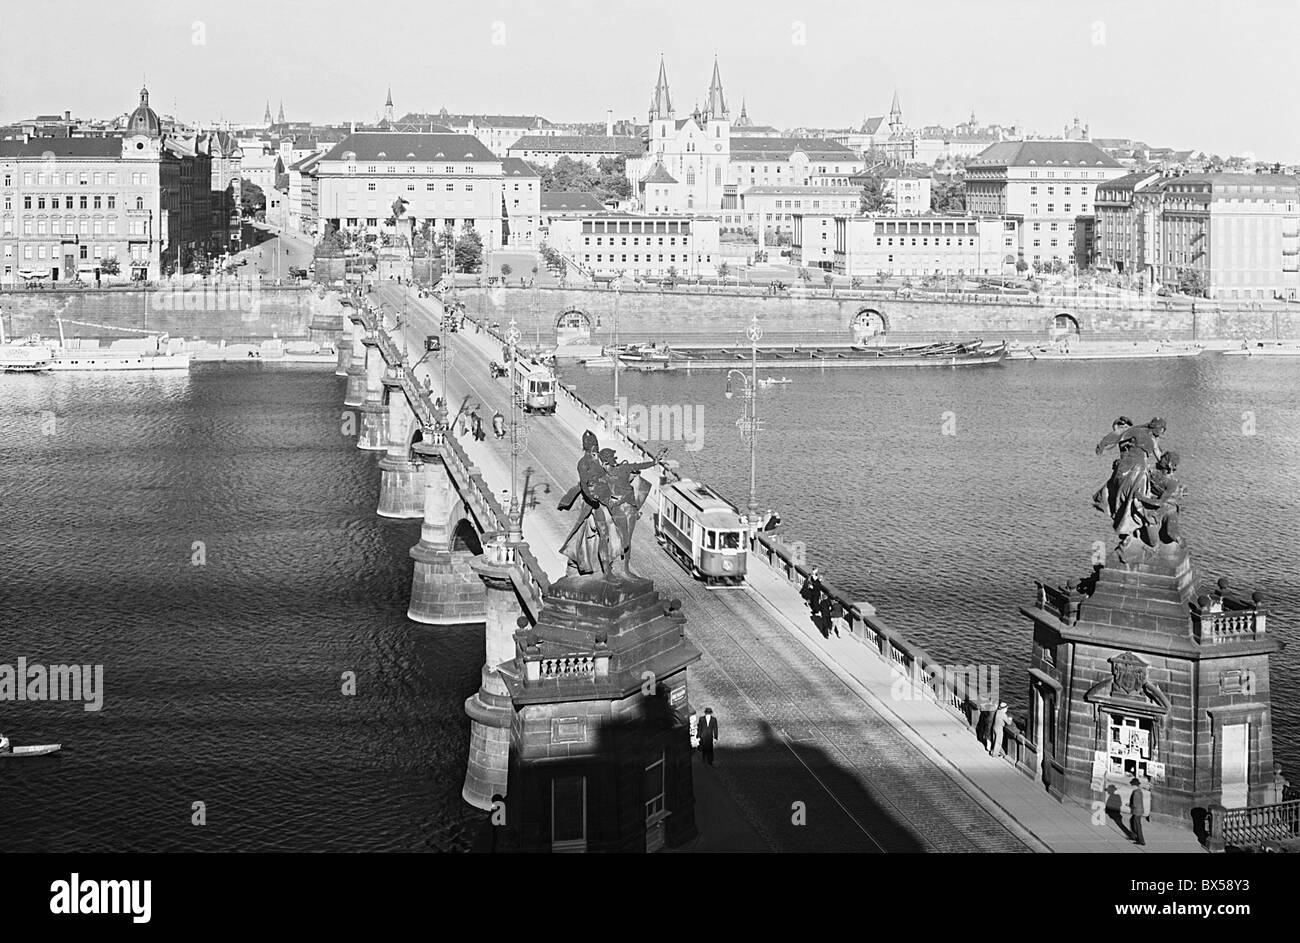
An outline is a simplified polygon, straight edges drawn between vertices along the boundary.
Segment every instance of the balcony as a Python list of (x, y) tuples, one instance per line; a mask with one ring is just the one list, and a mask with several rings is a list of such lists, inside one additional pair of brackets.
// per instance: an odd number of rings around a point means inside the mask
[(1258, 610), (1243, 610), (1216, 612), (1204, 612), (1195, 609), (1192, 614), (1193, 637), (1202, 644), (1221, 644), (1244, 640), (1254, 640), (1263, 636), (1266, 631), (1266, 612)]
[(575, 653), (558, 656), (546, 656), (529, 652), (523, 656), (524, 680), (526, 685), (569, 680), (595, 680), (608, 678), (610, 656), (608, 651), (598, 651), (590, 653)]

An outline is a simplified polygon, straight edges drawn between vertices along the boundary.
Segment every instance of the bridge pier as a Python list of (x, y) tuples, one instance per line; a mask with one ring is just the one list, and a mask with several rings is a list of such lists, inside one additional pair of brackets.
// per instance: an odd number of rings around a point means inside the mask
[(335, 376), (346, 377), (352, 358), (353, 338), (356, 331), (356, 327), (349, 314), (349, 309), (345, 309), (342, 330), (337, 345), (337, 362)]
[(351, 323), (351, 337), (352, 345), (346, 370), (348, 382), (344, 400), (345, 405), (355, 407), (361, 406), (365, 397), (366, 371), (366, 349), (364, 342), (367, 332), (362, 313), (355, 310), (348, 316)]
[(514, 712), (509, 691), (497, 668), (515, 656), (514, 635), (522, 615), (522, 609), (512, 577), (511, 547), (504, 534), (497, 534), (484, 549), (484, 556), (470, 565), (486, 587), (485, 614), (486, 659), (482, 669), (480, 689), (465, 702), (466, 714), (471, 718), (471, 737), (467, 770), (462, 795), (466, 802), (479, 809), (491, 810), (493, 795), (506, 796), (511, 732)]
[(411, 447), (413, 437), (418, 435), (423, 439), (422, 431), (416, 429), (416, 417), (402, 387), (400, 377), (395, 374), (386, 374), (384, 378), (384, 395), (387, 402), (387, 453), (378, 463), (381, 471), (380, 492), (377, 512), (380, 516), (404, 519), (423, 517), (425, 501), (423, 463), (414, 457)]
[(441, 432), (434, 432), (429, 440), (414, 445), (413, 450), (424, 458), (424, 516), (420, 540), (409, 552), (414, 562), (411, 596), (407, 618), (424, 624), (447, 625), (483, 622), (485, 586), (471, 568), (471, 561), (482, 551), (478, 536), (465, 517), (450, 474), (441, 456)]
[(387, 434), (386, 430), (387, 408), (384, 404), (384, 386), (385, 360), (378, 346), (378, 339), (372, 334), (364, 339), (365, 360), (364, 373), (365, 389), (364, 398), (360, 406), (361, 418), (357, 447), (362, 450), (377, 451), (386, 450)]

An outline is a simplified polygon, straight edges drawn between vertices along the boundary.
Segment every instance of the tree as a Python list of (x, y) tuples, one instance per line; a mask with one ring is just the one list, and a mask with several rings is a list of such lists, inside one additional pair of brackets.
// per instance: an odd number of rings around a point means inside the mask
[(101, 260), (99, 266), (101, 274), (105, 275), (114, 276), (120, 274), (120, 263), (116, 257), (108, 257)]
[(861, 211), (865, 214), (880, 214), (892, 212), (895, 207), (895, 199), (892, 191), (885, 186), (884, 179), (880, 174), (872, 174), (864, 183), (861, 196)]
[(1023, 257), (1016, 261), (1015, 265), (1017, 272), (1023, 274), (1030, 267)]
[(931, 209), (938, 213), (964, 214), (966, 210), (966, 199), (965, 182), (954, 179), (944, 180), (934, 179), (931, 190)]
[(1180, 294), (1192, 296), (1203, 296), (1205, 292), (1205, 286), (1203, 278), (1199, 271), (1189, 268), (1180, 268), (1177, 273), (1177, 290)]
[(482, 239), (467, 219), (455, 244), (455, 259), (457, 268), (463, 272), (477, 272), (481, 266), (483, 255)]
[(720, 279), (727, 279), (731, 273), (731, 265), (725, 261), (718, 264), (717, 269), (717, 274)]
[(560, 269), (564, 264), (563, 255), (545, 243), (540, 246), (539, 251), (545, 265), (553, 271)]
[(833, 287), (834, 283), (834, 277), (832, 273), (828, 272), (823, 276), (824, 285), (829, 289)]
[(800, 267), (798, 270), (798, 277), (806, 284), (810, 283), (811, 279), (811, 274), (806, 267)]
[(507, 263), (503, 263), (500, 267), (500, 272), (503, 277), (509, 277), (513, 270), (512, 266)]
[[(456, 237), (454, 229), (449, 225), (440, 230), (436, 238), (435, 245), (440, 255), (454, 254), (456, 246)], [(458, 260), (453, 260), (454, 267)]]
[(344, 244), (337, 231), (331, 228), (316, 246), (314, 250), (314, 258), (330, 258), (342, 256), (344, 251)]
[(244, 216), (255, 216), (257, 212), (265, 210), (266, 204), (265, 194), (261, 188), (249, 180), (241, 178), (240, 199), (241, 209)]

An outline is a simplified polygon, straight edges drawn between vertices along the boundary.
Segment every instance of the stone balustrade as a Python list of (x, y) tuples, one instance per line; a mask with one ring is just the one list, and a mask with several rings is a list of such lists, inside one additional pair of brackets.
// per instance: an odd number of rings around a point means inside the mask
[(1193, 610), (1192, 621), (1194, 637), (1203, 644), (1219, 644), (1242, 640), (1254, 639), (1264, 634), (1266, 630), (1266, 614), (1263, 610), (1233, 610), (1214, 612)]
[(1209, 846), (1214, 850), (1222, 850), (1227, 847), (1250, 849), (1273, 843), (1294, 842), (1300, 838), (1300, 800), (1291, 800), (1267, 805), (1235, 809), (1211, 808)]

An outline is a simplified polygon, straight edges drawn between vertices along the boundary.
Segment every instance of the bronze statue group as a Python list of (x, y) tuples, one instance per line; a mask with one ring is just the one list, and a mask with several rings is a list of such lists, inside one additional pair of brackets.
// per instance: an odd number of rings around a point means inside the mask
[(600, 448), (595, 435), (589, 429), (582, 436), (583, 454), (577, 465), (579, 483), (567, 492), (558, 504), (559, 509), (566, 510), (581, 498), (583, 509), (561, 549), (569, 561), (570, 574), (591, 574), (599, 572), (605, 577), (638, 578), (629, 568), (632, 534), (650, 489), (650, 484), (640, 477), (640, 472), (657, 464), (667, 452), (662, 452), (658, 459), (644, 462), (620, 462), (612, 449)]
[(1097, 444), (1095, 453), (1099, 456), (1112, 447), (1119, 449), (1119, 457), (1113, 462), (1110, 480), (1093, 495), (1093, 506), (1108, 514), (1120, 541), (1120, 559), (1137, 560), (1164, 545), (1181, 544), (1183, 539), (1178, 520), (1180, 502), (1187, 492), (1176, 476), (1179, 459), (1177, 452), (1162, 450), (1159, 439), (1166, 429), (1165, 420), (1156, 417), (1142, 425), (1135, 425), (1127, 416), (1121, 416), (1112, 423), (1112, 431)]

